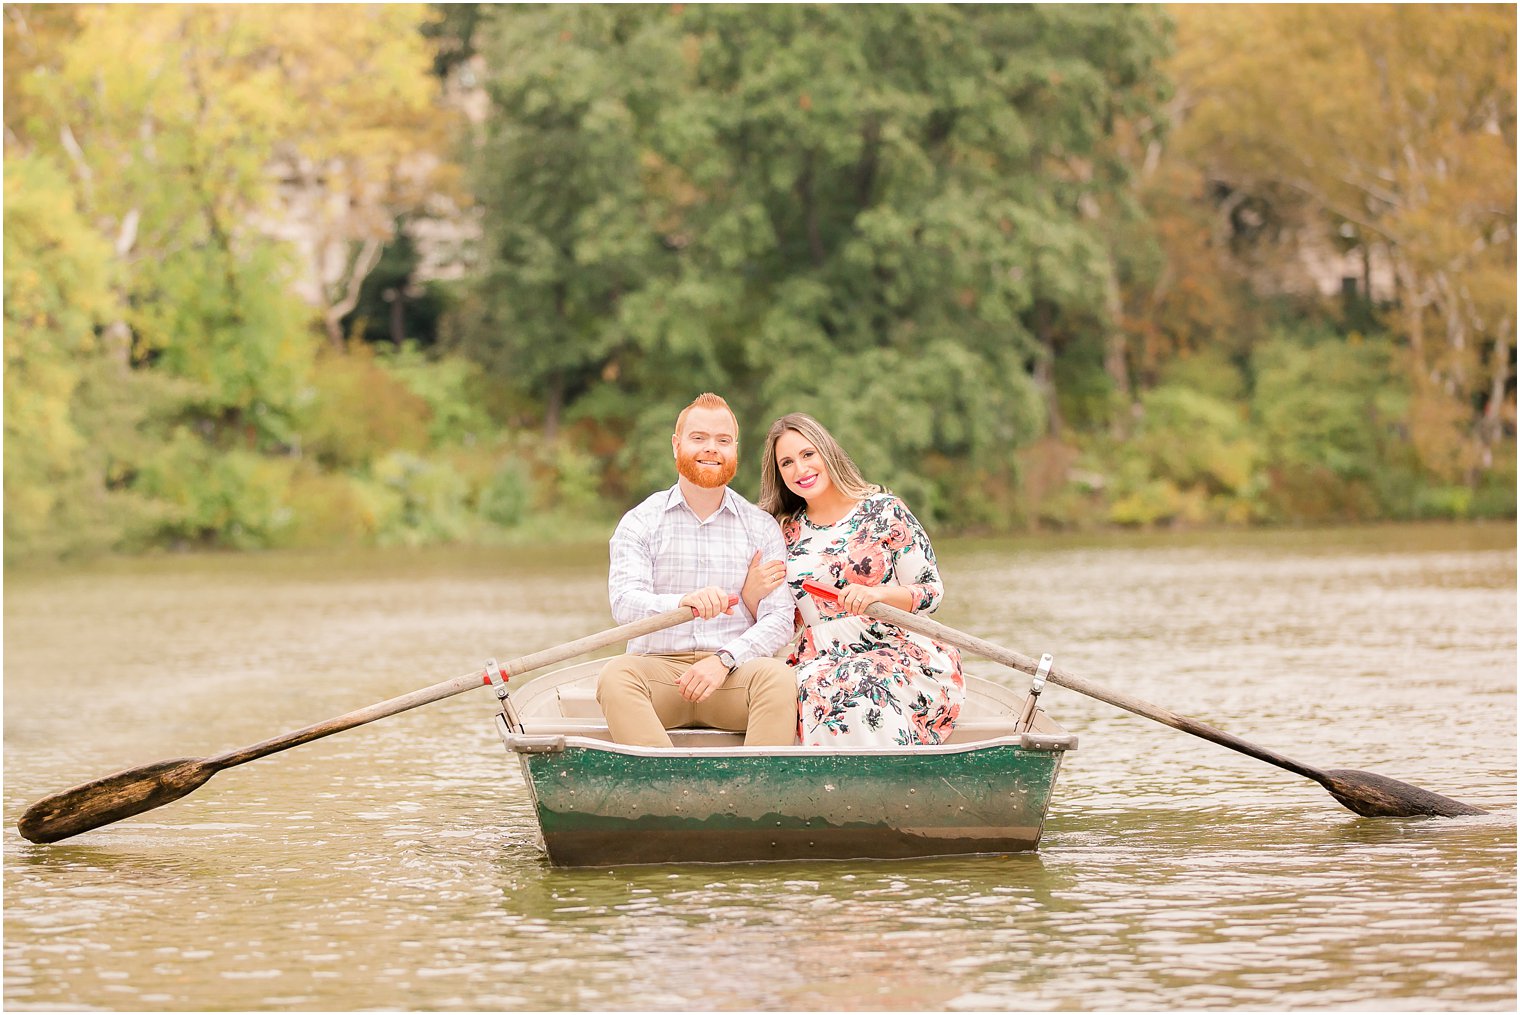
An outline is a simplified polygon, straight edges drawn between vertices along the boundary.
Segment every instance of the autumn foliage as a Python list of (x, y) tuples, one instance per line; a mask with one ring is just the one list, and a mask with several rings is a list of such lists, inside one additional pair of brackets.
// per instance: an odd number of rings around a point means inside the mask
[[(721, 390), (738, 409), (750, 447), (774, 415), (804, 409), (831, 425), (861, 464), (941, 531), (1515, 516), (1515, 22), (1513, 8), (1479, 5), (1031, 5), (9, 5), (5, 9), (5, 550), (7, 559), (180, 546), (259, 548), (600, 536), (606, 519), (669, 477), (667, 433), (675, 410), (699, 390)], [(757, 456), (741, 469), (739, 488), (753, 491)]]

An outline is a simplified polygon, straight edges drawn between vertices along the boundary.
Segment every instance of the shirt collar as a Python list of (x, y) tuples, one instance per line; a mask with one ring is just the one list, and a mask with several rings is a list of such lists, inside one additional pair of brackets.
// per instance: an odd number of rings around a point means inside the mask
[[(669, 489), (663, 508), (665, 512), (679, 506), (685, 507), (690, 510), (681, 491), (679, 481)], [(719, 508), (710, 518), (721, 512), (726, 511), (738, 516), (737, 497), (731, 487), (725, 487), (722, 501)]]

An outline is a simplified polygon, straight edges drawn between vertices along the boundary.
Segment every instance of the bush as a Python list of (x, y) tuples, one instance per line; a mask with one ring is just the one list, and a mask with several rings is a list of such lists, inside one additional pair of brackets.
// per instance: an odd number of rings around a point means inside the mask
[(1170, 482), (1163, 479), (1154, 479), (1141, 484), (1116, 498), (1110, 507), (1108, 516), (1110, 521), (1120, 525), (1146, 527), (1173, 520), (1181, 512), (1183, 505), (1183, 494)]
[(502, 463), (500, 467), (481, 491), (479, 498), (479, 510), (482, 517), (494, 524), (506, 528), (516, 527), (524, 521), (535, 495), (535, 485), (529, 469), (521, 459), (509, 458)]
[(1152, 463), (1152, 472), (1175, 483), (1180, 488), (1199, 486), (1214, 494), (1239, 494), (1245, 492), (1256, 476), (1261, 451), (1249, 435), (1241, 408), (1215, 397), (1181, 386), (1163, 385), (1142, 397), (1144, 412), (1140, 433), (1134, 442)]
[(372, 545), (388, 518), (399, 513), (400, 497), (377, 496), (360, 481), (348, 475), (324, 473), (310, 468), (296, 470), (289, 484), (285, 506), (289, 524), (281, 531), (279, 545), (293, 547), (359, 546)]
[(1387, 344), (1313, 333), (1280, 334), (1256, 350), (1252, 360), (1256, 379), (1251, 409), (1266, 448), (1271, 484), (1265, 498), (1274, 515), (1299, 521), (1367, 520), (1387, 516), (1421, 517), (1457, 508), (1456, 501), (1442, 500), (1446, 507), (1434, 508), (1428, 503), (1431, 494), (1411, 457), (1401, 423), (1407, 408), (1407, 393), (1395, 370)]
[(381, 487), (399, 496), (399, 511), (388, 514), (378, 534), (379, 542), (412, 545), (458, 541), (468, 533), (472, 520), (468, 483), (454, 470), (443, 464), (425, 459), (405, 451), (393, 451), (377, 463), (372, 475)]
[(428, 444), (431, 413), (428, 403), (382, 367), (368, 347), (357, 343), (345, 354), (326, 352), (317, 360), (302, 432), (302, 449), (328, 468), (340, 469), (364, 466), (393, 451), (421, 452)]
[(1399, 438), (1395, 428), (1406, 401), (1406, 393), (1394, 373), (1386, 346), (1330, 338), (1279, 337), (1257, 349), (1252, 359), (1256, 382), (1251, 406), (1272, 465), (1326, 470), (1339, 478), (1370, 478), (1378, 471), (1385, 443)]
[(286, 501), (296, 462), (243, 450), (216, 451), (182, 428), (174, 432), (166, 444), (144, 464), (136, 479), (135, 489), (161, 504), (162, 515), (155, 535), (157, 541), (226, 546), (242, 550), (279, 545), (292, 520)]
[(375, 363), (392, 378), (425, 403), (428, 411), (427, 440), (433, 448), (451, 445), (472, 446), (489, 443), (498, 435), (500, 427), (488, 410), (493, 394), (481, 368), (471, 360), (461, 357), (434, 358), (424, 353), (415, 342), (409, 341), (398, 350), (389, 351), (382, 346)]

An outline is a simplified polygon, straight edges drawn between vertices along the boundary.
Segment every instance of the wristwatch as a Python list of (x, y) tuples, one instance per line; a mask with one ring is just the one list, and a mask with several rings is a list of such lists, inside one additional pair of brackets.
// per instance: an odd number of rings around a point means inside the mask
[(730, 674), (737, 668), (738, 664), (730, 652), (725, 649), (720, 649), (715, 654), (718, 659), (726, 669), (727, 673)]

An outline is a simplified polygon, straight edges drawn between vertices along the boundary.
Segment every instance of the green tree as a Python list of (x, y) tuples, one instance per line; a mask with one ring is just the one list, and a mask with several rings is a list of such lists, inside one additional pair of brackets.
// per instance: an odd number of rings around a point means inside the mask
[[(18, 187), (16, 229), (7, 221), (7, 275), (18, 287), (7, 303), (8, 427), (46, 427), (35, 454), (19, 453), (7, 461), (6, 492), (17, 491), (17, 527), (66, 501), (75, 506), (110, 495), (141, 508), (99, 542), (129, 545), (154, 525), (161, 539), (263, 545), (285, 538), (294, 523), (287, 501), (295, 487), (323, 468), (367, 469), (350, 451), (330, 452), (332, 404), (345, 385), (316, 383), (319, 327), (335, 339), (334, 324), (368, 268), (365, 253), (388, 238), (398, 209), (414, 206), (448, 174), (435, 152), (442, 137), (429, 49), (418, 31), (427, 10), (420, 5), (251, 7), (200, 5), (86, 5), (73, 8), (20, 4), (6, 7), (6, 153), (8, 212)], [(397, 398), (382, 433), (411, 421), (425, 428), (414, 399)], [(19, 547), (45, 542), (40, 526), (8, 528)], [(302, 457), (308, 428), (323, 454)], [(298, 215), (305, 229), (294, 243), (288, 227)]]
[(666, 471), (660, 449), (675, 408), (703, 387), (726, 391), (755, 437), (770, 415), (802, 408), (832, 424), (876, 476), (916, 491), (931, 516), (971, 464), (978, 482), (1008, 482), (1012, 449), (1056, 415), (1038, 383), (1067, 344), (1109, 331), (1113, 267), (1096, 209), (1124, 185), (1124, 170), (1110, 141), (1117, 124), (1156, 94), (1164, 34), (1156, 11), (1125, 7), (693, 7), (535, 7), (498, 10), (477, 44), (488, 65), (493, 114), (475, 176), (488, 221), (483, 270), (466, 344), (538, 402), (551, 433), (562, 415), (600, 421), (626, 435), (624, 468), (641, 486)]
[[(79, 215), (67, 186), (60, 182), (58, 167), (41, 159), (15, 158), (6, 160), (4, 242), (5, 537), (9, 556), (23, 550), (61, 552), (77, 548), (71, 540), (91, 541), (88, 531), (99, 527), (107, 492), (101, 476), (86, 464), (91, 437), (74, 414), (75, 399), (87, 376), (103, 359), (95, 332), (114, 315), (110, 248)], [(94, 538), (109, 543), (112, 533), (93, 532)]]

